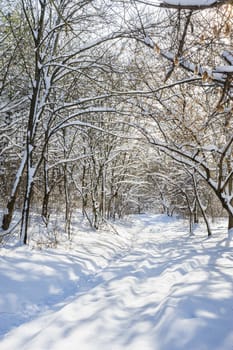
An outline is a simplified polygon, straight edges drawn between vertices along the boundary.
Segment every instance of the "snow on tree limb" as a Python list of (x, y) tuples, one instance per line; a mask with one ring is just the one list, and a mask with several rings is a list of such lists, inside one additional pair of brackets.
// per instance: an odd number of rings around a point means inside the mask
[(225, 4), (232, 3), (232, 1), (230, 0), (163, 0), (160, 6), (166, 8), (185, 9), (197, 10), (198, 9), (205, 9), (218, 6)]
[(137, 2), (143, 4), (152, 6), (156, 7), (160, 7), (170, 9), (168, 8), (177, 9), (182, 9), (199, 10), (211, 8), (219, 6), (226, 4), (232, 4), (232, 0), (137, 0)]
[(224, 51), (222, 54), (223, 59), (224, 58), (227, 63), (233, 66), (233, 51), (226, 51), (228, 50)]
[[(181, 56), (181, 57), (177, 58), (176, 55), (168, 51), (164, 50), (158, 50), (158, 45), (151, 40), (150, 41), (146, 38), (144, 41), (139, 39), (139, 41), (141, 41), (149, 47), (153, 49), (160, 55), (164, 58), (173, 63), (176, 58), (178, 60), (177, 65), (181, 67), (190, 72), (194, 73), (196, 76), (205, 77), (204, 81), (212, 81), (222, 86), (224, 86), (224, 85), (226, 81), (226, 74), (232, 74), (233, 70), (233, 66), (221, 66), (211, 69), (200, 66), (202, 65), (197, 65), (193, 63)], [(227, 60), (233, 59), (233, 58), (230, 54), (225, 52), (225, 53), (222, 54), (229, 59)], [(230, 86), (231, 90), (233, 88), (233, 84), (231, 82)]]

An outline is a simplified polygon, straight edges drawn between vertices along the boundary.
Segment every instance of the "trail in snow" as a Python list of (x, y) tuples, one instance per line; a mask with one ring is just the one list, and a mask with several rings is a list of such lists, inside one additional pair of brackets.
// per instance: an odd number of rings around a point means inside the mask
[[(89, 241), (81, 244), (74, 249), (71, 257), (65, 257), (61, 254), (61, 267), (51, 251), (44, 256), (45, 260), (51, 258), (50, 263), (46, 263), (48, 269), (53, 263), (55, 267), (73, 271), (73, 276), (67, 283), (65, 295), (60, 294), (60, 303), (47, 306), (41, 314), (35, 314), (31, 320), (14, 329), (0, 340), (0, 350), (22, 349), (27, 350), (58, 350), (68, 348), (72, 350), (121, 350), (125, 349), (156, 350), (233, 350), (233, 249), (224, 247), (221, 227), (216, 228), (213, 239), (206, 239), (201, 231), (193, 238), (186, 236), (182, 221), (156, 216), (143, 215), (132, 217), (133, 225), (121, 229), (121, 235), (125, 229), (125, 239), (112, 235), (96, 239), (89, 237)], [(55, 271), (51, 270), (51, 284), (52, 286)], [(15, 272), (20, 277), (20, 270), (16, 268)], [(62, 285), (62, 281), (58, 280), (57, 287)], [(71, 263), (77, 266), (71, 269)]]

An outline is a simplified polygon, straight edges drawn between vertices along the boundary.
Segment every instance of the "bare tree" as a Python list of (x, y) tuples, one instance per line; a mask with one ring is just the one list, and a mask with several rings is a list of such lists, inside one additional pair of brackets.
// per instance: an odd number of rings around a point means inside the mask
[[(25, 109), (24, 114), (27, 112), (24, 146), (21, 152), (21, 162), (18, 168), (3, 218), (2, 227), (5, 230), (9, 229), (20, 185), (24, 195), (21, 228), (21, 240), (26, 244), (30, 209), (35, 181), (45, 157), (47, 145), (55, 139), (56, 135), (72, 125), (76, 128), (92, 127), (81, 121), (81, 116), (94, 113), (114, 112), (114, 108), (94, 103), (105, 98), (108, 93), (105, 88), (98, 90), (98, 95), (93, 96), (91, 91), (97, 91), (92, 84), (100, 87), (101, 83), (98, 79), (98, 72), (110, 68), (102, 62), (102, 53), (108, 50), (108, 44), (120, 36), (116, 28), (105, 31), (109, 26), (104, 12), (110, 8), (108, 3), (100, 5), (92, 1), (86, 1), (77, 3), (64, 0), (47, 1), (20, 0), (15, 6), (14, 10), (24, 30), (24, 38), (18, 35), (18, 26), (11, 23), (10, 30), (16, 41), (21, 65), (27, 78), (28, 89), (25, 96), (28, 102), (28, 108)], [(25, 184), (22, 183), (22, 179), (25, 175)]]

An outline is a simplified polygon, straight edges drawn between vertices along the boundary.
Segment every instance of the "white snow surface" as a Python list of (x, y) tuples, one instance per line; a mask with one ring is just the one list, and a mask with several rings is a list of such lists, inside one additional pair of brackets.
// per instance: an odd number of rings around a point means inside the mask
[(204, 226), (199, 226), (191, 238), (188, 234), (187, 222), (159, 215), (148, 215), (145, 214), (131, 217), (126, 221), (114, 225), (119, 235), (107, 231), (97, 232), (78, 230), (71, 243), (64, 242), (55, 249), (38, 249), (30, 247), (0, 247), (0, 350), (7, 350), (78, 350), (183, 350), (233, 350), (233, 248), (226, 245), (226, 223), (213, 224), (213, 237), (208, 240)]

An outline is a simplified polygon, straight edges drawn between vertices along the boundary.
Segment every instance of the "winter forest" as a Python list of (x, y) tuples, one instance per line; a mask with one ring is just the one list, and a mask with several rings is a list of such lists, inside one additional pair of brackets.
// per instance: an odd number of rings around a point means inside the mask
[[(48, 304), (48, 293), (42, 299), (31, 300), (35, 290), (28, 275), (28, 296), (14, 297), (15, 304), (11, 300), (12, 290), (0, 292), (0, 348), (5, 350), (28, 349), (63, 349), (66, 343), (56, 343), (52, 348), (47, 341), (48, 337), (35, 341), (10, 342), (23, 332), (23, 328), (1, 343), (1, 336), (17, 326), (36, 317), (42, 304), (45, 309), (52, 306), (54, 312), (57, 310), (57, 303), (75, 294), (69, 281), (76, 282), (80, 279), (82, 295), (95, 288), (105, 295), (97, 277), (99, 273), (114, 274), (113, 263), (119, 262), (126, 274), (127, 251), (138, 261), (136, 251), (141, 252), (141, 262), (157, 266), (157, 255), (163, 260), (168, 255), (168, 260), (164, 260), (165, 271), (173, 260), (174, 265), (178, 262), (177, 256), (171, 259), (174, 246), (181, 249), (185, 273), (200, 265), (196, 255), (190, 255), (195, 246), (196, 253), (206, 244), (206, 252), (200, 255), (200, 261), (205, 261), (207, 250), (212, 258), (220, 253), (223, 265), (229, 268), (228, 278), (221, 275), (218, 281), (224, 287), (226, 310), (231, 310), (225, 319), (223, 314), (212, 315), (211, 324), (217, 329), (222, 322), (227, 329), (220, 331), (220, 338), (227, 342), (217, 342), (214, 337), (205, 339), (205, 343), (198, 342), (206, 332), (200, 334), (199, 340), (189, 339), (190, 342), (176, 343), (173, 337), (161, 346), (157, 329), (157, 339), (136, 341), (133, 336), (122, 344), (112, 340), (107, 343), (101, 337), (97, 346), (82, 339), (80, 350), (114, 349), (143, 349), (143, 350), (232, 350), (232, 292), (230, 290), (233, 287), (231, 240), (233, 240), (233, 2), (231, 0), (0, 0), (0, 259), (4, 271), (9, 271), (0, 281), (10, 278), (14, 290), (17, 279), (13, 279), (7, 262), (9, 249), (20, 264), (29, 253), (27, 271), (35, 271), (29, 260), (39, 262), (36, 254), (47, 254), (46, 249), (56, 248), (62, 240), (66, 248), (81, 239), (74, 247), (80, 247), (81, 255), (72, 256), (51, 250), (51, 259), (54, 259), (50, 266), (48, 255), (44, 255), (44, 265), (38, 278), (41, 280), (41, 291), (52, 286), (47, 281), (50, 269), (59, 270), (67, 290), (62, 287), (62, 296)], [(64, 271), (76, 259), (76, 270), (68, 278)], [(150, 231), (160, 226), (161, 237), (155, 238)], [(104, 289), (111, 291), (109, 277), (106, 277)], [(144, 249), (150, 249), (151, 261), (148, 262)], [(92, 280), (89, 282), (89, 263), (97, 269), (91, 270)], [(46, 252), (28, 251), (30, 245)], [(94, 247), (105, 257), (97, 259)], [(34, 326), (29, 327), (31, 339), (34, 339)], [(217, 229), (219, 219), (225, 221), (221, 229)], [(170, 280), (174, 283), (178, 276), (173, 274)], [(222, 242), (227, 242), (221, 256)], [(207, 280), (200, 285), (208, 289)], [(144, 242), (140, 236), (139, 229), (144, 233)], [(169, 233), (175, 234), (169, 244)], [(16, 315), (14, 323), (9, 313)], [(86, 262), (81, 266), (78, 257)], [(31, 305), (23, 311), (23, 305)]]
[(66, 234), (70, 234), (74, 209), (80, 209), (92, 227), (97, 228), (104, 220), (150, 209), (164, 210), (170, 216), (174, 212), (189, 217), (190, 225), (201, 215), (207, 220), (207, 216), (229, 215), (229, 229), (233, 227), (232, 120), (232, 73), (233, 69), (232, 36), (232, 5), (219, 3), (212, 8), (200, 9), (196, 5), (171, 10), (168, 5), (159, 9), (157, 1), (7, 1), (3, 0), (1, 9), (0, 56), (1, 81), (0, 92), (1, 171), (0, 176), (1, 183), (2, 231), (11, 231), (12, 218), (16, 210), (20, 211), (20, 235), (22, 242), (27, 243), (31, 212), (39, 213), (46, 227), (52, 214), (57, 213), (64, 215)]
[[(31, 1), (2, 1), (0, 23), (0, 68), (1, 74), (0, 97), (0, 134), (0, 168), (2, 220), (2, 231), (5, 236), (19, 228), (21, 241), (27, 244), (31, 213), (39, 214), (46, 228), (52, 214), (60, 213), (64, 218), (66, 234), (70, 235), (74, 210), (80, 209), (92, 227), (97, 229), (106, 220), (150, 209), (166, 212), (169, 216), (175, 212), (190, 219), (190, 231), (200, 215), (208, 222), (207, 216), (212, 217), (224, 215), (229, 217), (229, 229), (233, 227), (232, 118), (232, 74), (233, 70), (232, 35), (232, 3), (224, 2), (203, 1), (203, 10), (196, 1), (184, 1), (188, 6), (175, 6), (175, 1), (170, 1), (168, 5), (153, 1)], [(15, 211), (20, 212), (16, 229), (11, 225)]]

